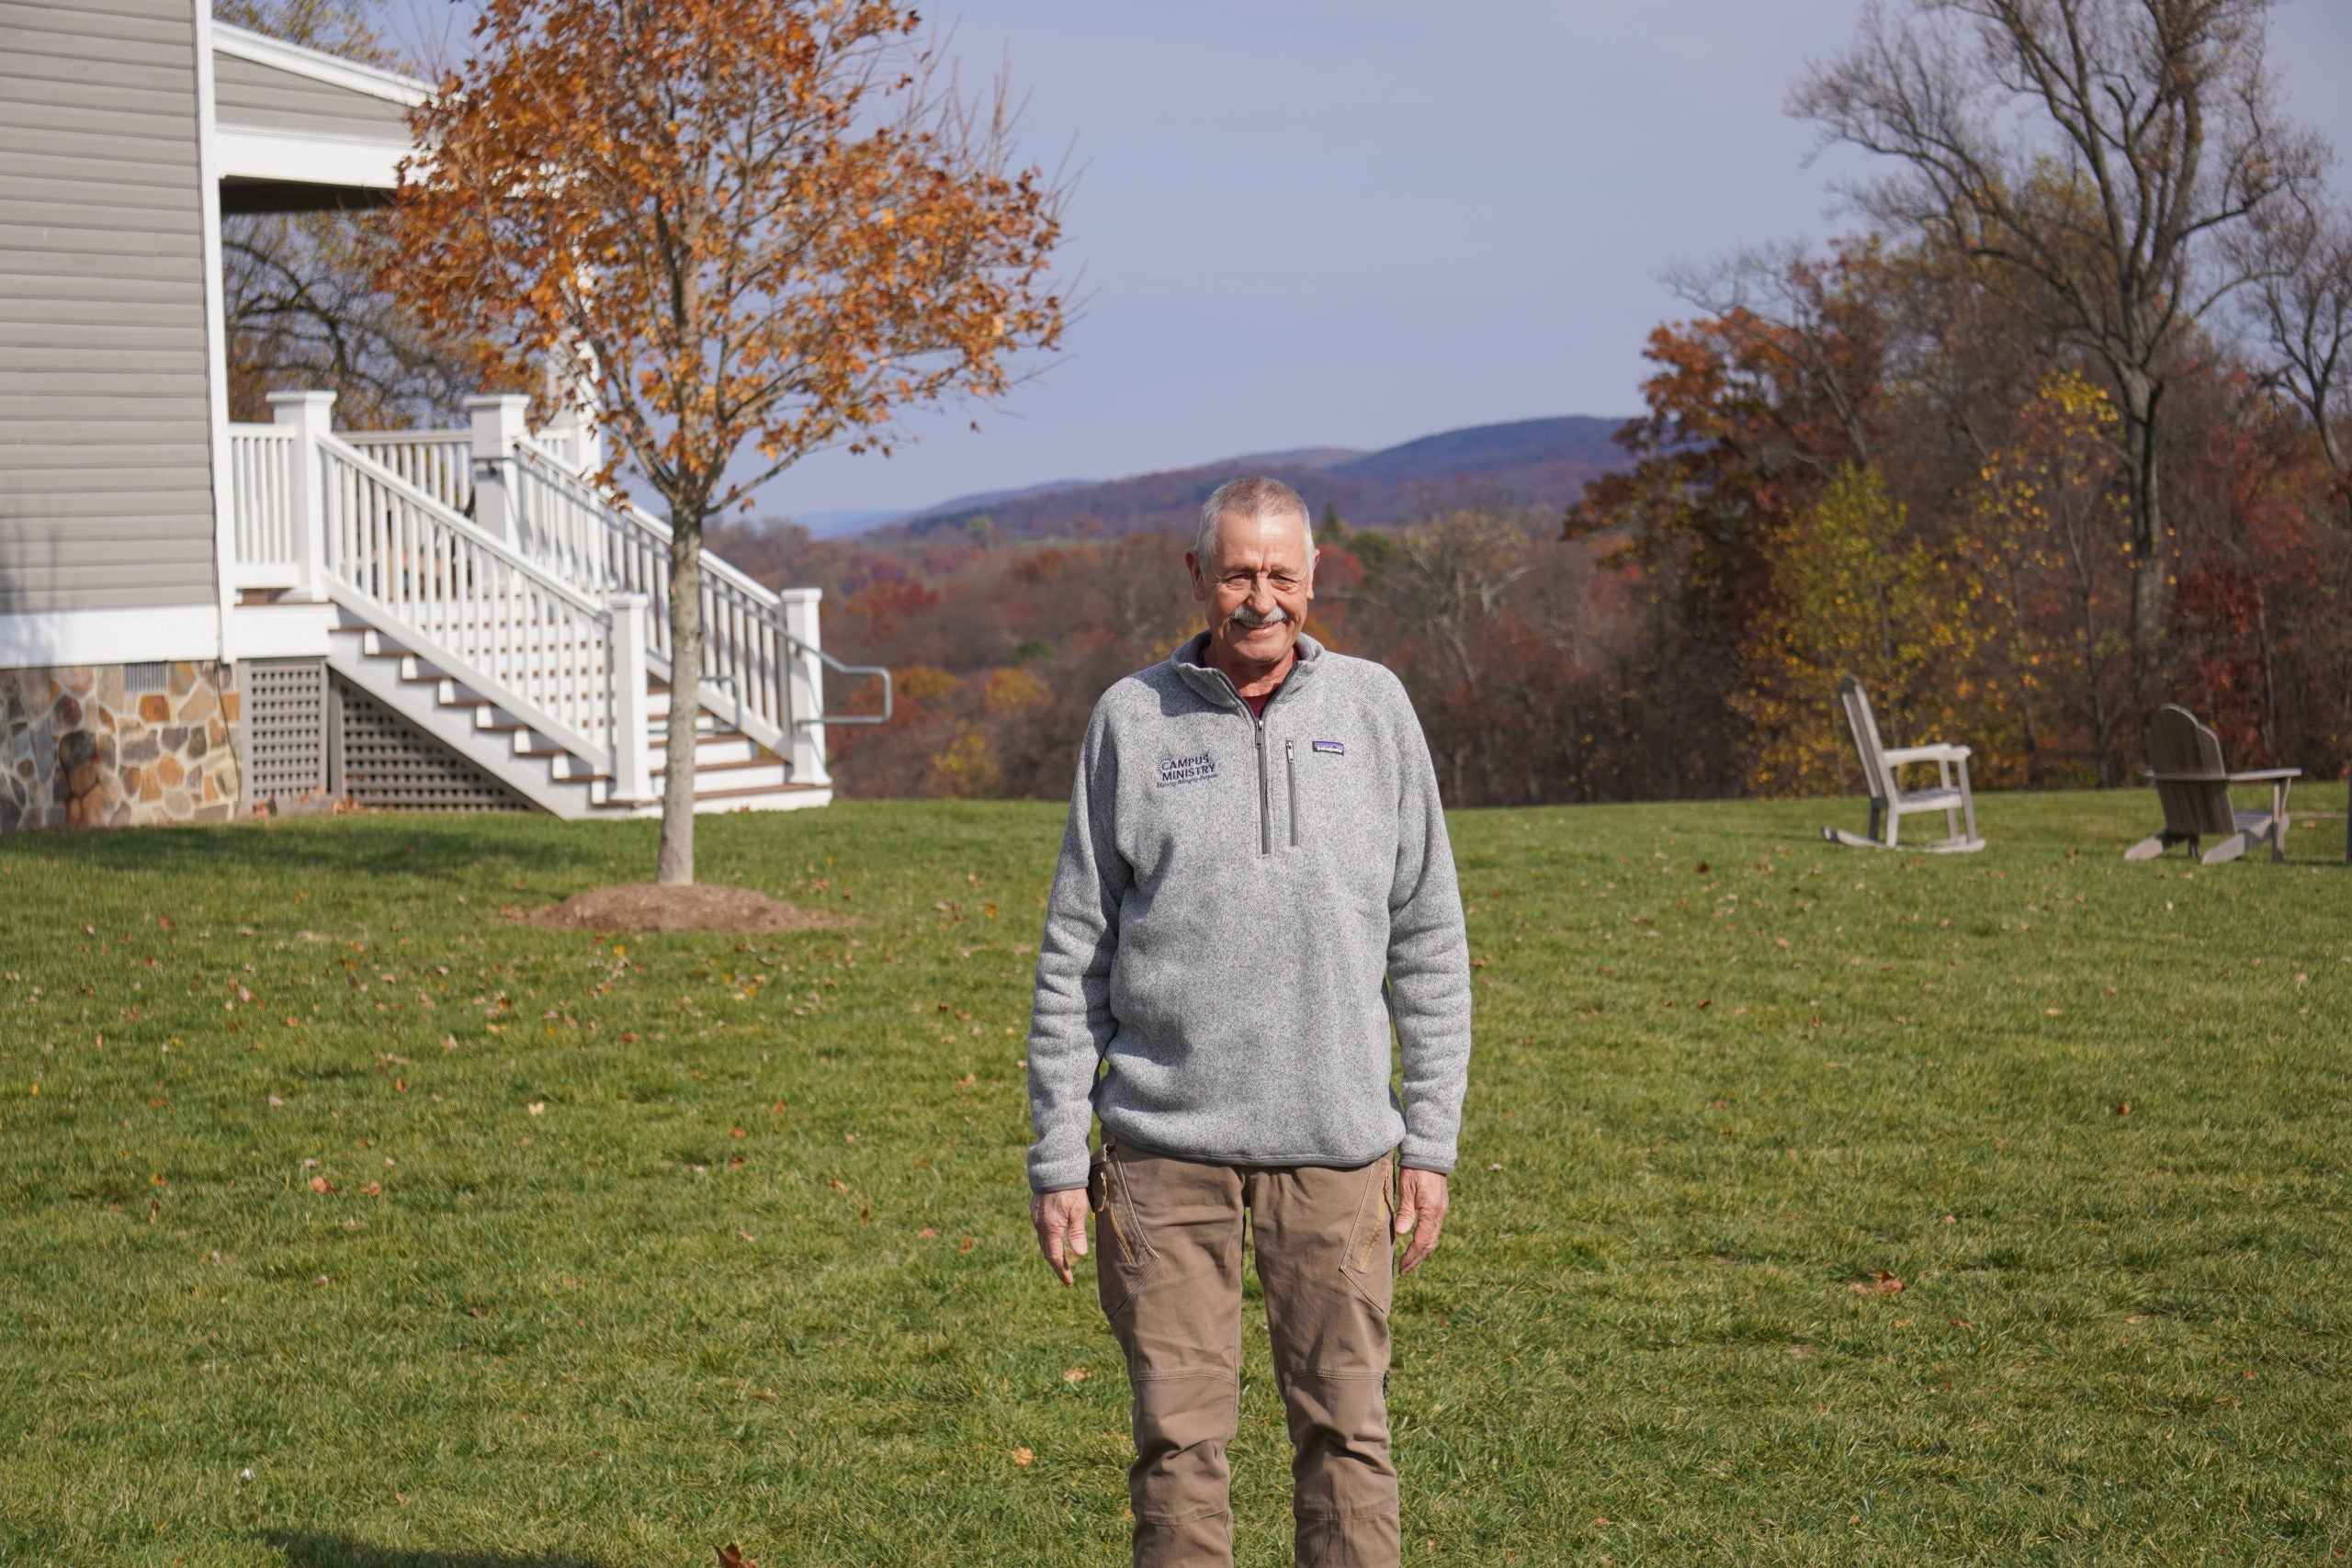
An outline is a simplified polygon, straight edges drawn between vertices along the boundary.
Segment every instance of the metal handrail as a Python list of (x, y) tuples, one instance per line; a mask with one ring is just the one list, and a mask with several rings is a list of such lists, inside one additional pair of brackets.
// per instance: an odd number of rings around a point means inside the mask
[(825, 724), (846, 725), (876, 725), (888, 723), (893, 713), (893, 684), (891, 671), (886, 667), (876, 665), (853, 665), (842, 661), (821, 648), (810, 649), (795, 638), (790, 638), (794, 646), (805, 653), (812, 654), (829, 668), (844, 675), (878, 677), (883, 684), (883, 705), (880, 715), (820, 715), (811, 718), (795, 720), (797, 728)]

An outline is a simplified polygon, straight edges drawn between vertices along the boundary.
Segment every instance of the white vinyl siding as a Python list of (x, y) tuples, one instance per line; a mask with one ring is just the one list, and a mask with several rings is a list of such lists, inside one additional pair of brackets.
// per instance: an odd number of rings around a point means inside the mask
[(76, 0), (73, 5), (0, 0), (0, 615), (216, 604), (217, 598), (198, 126), (196, 5), (201, 0)]

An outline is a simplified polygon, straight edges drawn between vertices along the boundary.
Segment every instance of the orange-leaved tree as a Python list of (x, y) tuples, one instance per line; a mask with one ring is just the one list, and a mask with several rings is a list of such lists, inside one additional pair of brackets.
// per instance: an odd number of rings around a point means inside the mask
[(693, 747), (704, 638), (699, 605), (703, 526), (804, 456), (828, 446), (886, 450), (910, 408), (1002, 395), (1021, 351), (1057, 344), (1065, 310), (1046, 280), (1065, 186), (1014, 159), (1005, 91), (967, 95), (910, 9), (886, 0), (488, 0), (473, 30), (470, 55), (412, 118), (424, 152), (408, 165), (385, 235), (384, 276), (433, 325), (482, 338), (509, 385), (522, 365), (552, 353), (574, 356), (594, 387), (590, 412), (616, 440), (599, 482), (615, 494), (624, 462), (666, 503), (672, 532), (667, 604), (673, 677), (657, 881), (693, 881)]

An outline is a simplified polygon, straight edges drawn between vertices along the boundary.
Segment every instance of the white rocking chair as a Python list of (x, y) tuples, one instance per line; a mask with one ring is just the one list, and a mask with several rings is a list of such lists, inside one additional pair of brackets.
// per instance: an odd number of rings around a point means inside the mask
[[(1883, 746), (1868, 697), (1856, 678), (1846, 675), (1837, 687), (1849, 727), (1870, 798), (1871, 811), (1868, 838), (1826, 826), (1821, 829), (1825, 840), (1852, 847), (1897, 849), (1900, 817), (1928, 811), (1942, 811), (1948, 830), (1944, 840), (1917, 847), (1930, 852), (1973, 852), (1985, 847), (1976, 827), (1967, 766), (1972, 751), (1968, 746), (1939, 743), (1889, 750)], [(1900, 785), (1900, 771), (1904, 766), (1929, 762), (1936, 764), (1939, 783), (1933, 787), (1905, 791)]]

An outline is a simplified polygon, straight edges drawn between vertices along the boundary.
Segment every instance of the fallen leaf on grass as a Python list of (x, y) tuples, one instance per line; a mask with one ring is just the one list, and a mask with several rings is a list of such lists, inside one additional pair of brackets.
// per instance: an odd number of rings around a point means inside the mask
[(329, 1193), (337, 1190), (334, 1184), (323, 1176), (311, 1178), (309, 1184), (311, 1190), (320, 1193)]
[(1074, 1366), (1066, 1371), (1064, 1377), (1066, 1382), (1074, 1384), (1087, 1380), (1091, 1375), (1090, 1370), (1081, 1366)]
[(2125, 1117), (2131, 1113), (2130, 1102), (2126, 1100), (2117, 1102), (2112, 1109), (2112, 1113), (2118, 1117)]
[(526, 1110), (528, 1114), (536, 1117), (543, 1114), (547, 1107), (544, 1101), (527, 1103)]
[(282, 1108), (286, 1103), (285, 1100), (278, 1096), (273, 1094), (266, 1097), (266, 1104), (272, 1108)]
[(1850, 1282), (1849, 1288), (1853, 1292), (1868, 1294), (1891, 1294), (1903, 1292), (1906, 1288), (1904, 1280), (1891, 1272), (1883, 1269), (1875, 1272), (1871, 1279)]
[(1032, 1450), (1026, 1447), (1016, 1447), (1012, 1451), (1012, 1461), (1018, 1466), (1026, 1467), (1034, 1462), (1035, 1455)]
[(926, 1239), (939, 1237), (943, 1233), (936, 1227), (923, 1227), (917, 1233), (919, 1237)]
[(720, 1568), (760, 1568), (757, 1561), (744, 1556), (735, 1542), (730, 1542), (715, 1550)]
[(962, 1253), (968, 1253), (974, 1249), (977, 1244), (975, 1236), (966, 1235), (960, 1240), (958, 1251)]
[(371, 1197), (379, 1196), (383, 1190), (382, 1184), (379, 1181), (370, 1181), (363, 1186), (360, 1190), (362, 1195)]

